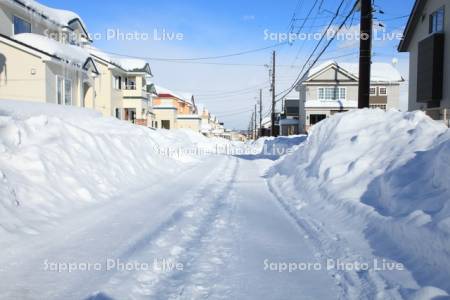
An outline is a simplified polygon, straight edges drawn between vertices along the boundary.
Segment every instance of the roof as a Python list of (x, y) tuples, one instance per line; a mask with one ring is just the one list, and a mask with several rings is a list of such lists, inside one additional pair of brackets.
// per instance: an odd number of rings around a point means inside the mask
[(408, 47), (412, 36), (413, 31), (419, 20), (421, 16), (420, 12), (424, 9), (425, 4), (427, 3), (427, 0), (416, 0), (406, 26), (403, 34), (403, 38), (398, 47), (398, 51), (401, 52), (407, 52)]
[(192, 99), (193, 101), (193, 95), (188, 93), (176, 92), (160, 86), (159, 85), (155, 85), (156, 94), (160, 97), (172, 97), (186, 102), (193, 105)]
[(74, 23), (78, 23), (85, 34), (88, 39), (89, 35), (85, 24), (79, 15), (74, 12), (66, 10), (52, 8), (44, 5), (34, 0), (7, 0), (7, 2), (28, 10), (33, 13), (38, 15), (44, 19), (54, 23), (62, 27), (67, 27), (71, 28)]
[(103, 51), (92, 46), (87, 46), (85, 49), (92, 55), (96, 58), (100, 59), (107, 62), (128, 72), (133, 72), (146, 73), (153, 76), (151, 70), (150, 66), (147, 61), (139, 59), (131, 58), (125, 58), (115, 55), (107, 53)]
[(263, 117), (262, 123), (262, 127), (265, 128), (270, 128), (271, 126), (271, 117), (265, 117), (264, 119)]
[[(403, 82), (404, 80), (400, 73), (395, 67), (390, 64), (386, 63), (372, 63), (371, 72), (371, 82)], [(335, 61), (331, 60), (323, 63), (316, 67), (311, 69), (306, 80), (310, 79), (321, 72), (327, 69), (327, 68), (336, 67), (341, 71), (345, 73), (358, 80), (359, 76), (359, 63), (339, 63)]]
[(11, 39), (18, 42), (21, 44), (37, 50), (51, 56), (84, 69), (87, 70), (88, 66), (92, 64), (94, 68), (96, 73), (98, 73), (97, 69), (89, 53), (84, 49), (80, 47), (67, 44), (63, 44), (51, 39), (44, 36), (31, 33), (25, 33), (21, 34), (15, 35)]

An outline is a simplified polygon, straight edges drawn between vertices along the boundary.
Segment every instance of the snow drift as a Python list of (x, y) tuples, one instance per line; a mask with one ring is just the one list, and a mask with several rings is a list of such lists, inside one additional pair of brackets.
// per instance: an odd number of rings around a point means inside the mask
[(178, 131), (156, 131), (117, 120), (113, 118), (104, 118), (94, 111), (48, 104), (35, 104), (0, 100), (0, 235), (23, 233), (38, 233), (41, 226), (84, 206), (111, 199), (121, 193), (135, 190), (147, 185), (162, 183), (166, 176), (173, 176), (181, 167), (197, 158), (187, 156), (171, 157), (162, 154), (156, 150), (166, 147), (194, 147), (200, 143), (208, 144), (213, 142), (199, 134), (182, 130)]
[(259, 158), (263, 158), (275, 160), (285, 155), (293, 152), (296, 148), (299, 145), (306, 140), (307, 135), (299, 135), (297, 136), (287, 136), (289, 137), (281, 136), (276, 138), (272, 137), (264, 137), (260, 138), (255, 141), (249, 141), (245, 143), (248, 148), (248, 153)]
[[(327, 232), (336, 238), (338, 244), (342, 244), (342, 251), (333, 251), (331, 255), (340, 255), (346, 258), (362, 255), (368, 258), (373, 256), (387, 258), (403, 263), (411, 273), (419, 286), (435, 286), (450, 291), (450, 193), (450, 132), (444, 125), (432, 120), (422, 112), (402, 113), (397, 111), (361, 110), (337, 115), (316, 125), (308, 138), (294, 153), (283, 158), (271, 171), (271, 187), (279, 193), (291, 195), (284, 203), (295, 216), (309, 215), (324, 226), (318, 231)], [(399, 294), (412, 296), (405, 287), (404, 279), (392, 279), (393, 274), (382, 274), (385, 283), (396, 284)], [(359, 251), (352, 252), (345, 248), (346, 241), (359, 247)], [(325, 237), (317, 242), (326, 245), (330, 236)], [(322, 227), (316, 224), (310, 228)], [(409, 286), (413, 290), (419, 287)]]

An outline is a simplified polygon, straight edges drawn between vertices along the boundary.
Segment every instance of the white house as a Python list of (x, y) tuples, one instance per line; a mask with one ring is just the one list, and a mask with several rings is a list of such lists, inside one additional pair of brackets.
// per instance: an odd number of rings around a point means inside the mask
[(404, 32), (404, 38), (397, 49), (401, 52), (410, 52), (409, 100), (409, 110), (415, 110), (419, 109), (424, 110), (433, 118), (450, 124), (450, 46), (450, 4), (449, 0), (416, 0), (411, 14)]
[[(358, 80), (359, 68), (358, 64), (348, 63), (338, 63), (335, 61), (327, 61), (311, 70), (299, 84), (296, 89), (299, 94), (300, 103), (299, 107), (300, 113), (300, 124), (305, 126), (305, 129), (334, 114), (358, 108)], [(386, 63), (372, 63), (370, 98), (370, 107), (384, 109), (399, 108), (400, 90), (400, 84), (404, 81), (398, 70), (391, 65)]]

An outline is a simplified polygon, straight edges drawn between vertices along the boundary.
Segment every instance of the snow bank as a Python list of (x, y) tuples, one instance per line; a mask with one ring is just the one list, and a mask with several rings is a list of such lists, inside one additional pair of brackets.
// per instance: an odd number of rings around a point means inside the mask
[(297, 135), (299, 136), (276, 137), (278, 138), (270, 137), (262, 137), (255, 141), (250, 141), (245, 144), (251, 148), (251, 153), (256, 153), (258, 157), (263, 158), (273, 159), (277, 159), (285, 155), (293, 152), (295, 148), (305, 141), (307, 136), (305, 135)]
[(0, 236), (21, 233), (38, 233), (42, 226), (77, 209), (100, 202), (112, 199), (122, 193), (131, 193), (140, 187), (159, 183), (163, 178), (174, 176), (186, 163), (177, 158), (163, 155), (156, 150), (162, 147), (192, 147), (197, 144), (212, 142), (197, 133), (184, 131), (157, 131), (134, 125), (111, 118), (103, 118), (97, 113), (89, 110), (48, 104), (41, 104), (0, 100)]
[(445, 126), (430, 119), (423, 112), (403, 113), (395, 111), (361, 110), (336, 115), (316, 125), (308, 138), (292, 155), (286, 155), (271, 171), (271, 185), (280, 192), (290, 195), (287, 205), (297, 214), (303, 216), (307, 213), (317, 218), (317, 222), (329, 223), (328, 229), (336, 233), (340, 240), (352, 241), (353, 245), (358, 244), (361, 252), (346, 255), (363, 255), (387, 258), (403, 263), (420, 286), (432, 285), (450, 291), (450, 192), (450, 132)]

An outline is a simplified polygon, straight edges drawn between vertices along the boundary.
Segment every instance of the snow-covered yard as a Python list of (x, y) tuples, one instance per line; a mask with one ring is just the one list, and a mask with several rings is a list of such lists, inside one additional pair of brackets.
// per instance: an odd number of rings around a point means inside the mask
[(317, 125), (309, 137), (266, 139), (244, 144), (206, 138), (190, 131), (153, 131), (80, 109), (57, 106), (0, 101), (0, 299), (432, 299), (450, 293), (450, 170), (450, 132), (421, 113), (384, 112), (363, 110), (337, 115)]

